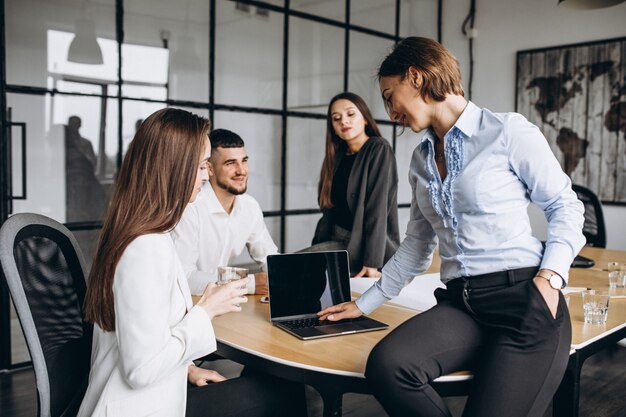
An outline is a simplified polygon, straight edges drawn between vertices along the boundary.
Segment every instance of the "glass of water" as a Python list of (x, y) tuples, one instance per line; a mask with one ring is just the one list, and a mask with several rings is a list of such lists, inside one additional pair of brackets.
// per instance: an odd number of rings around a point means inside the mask
[(582, 292), (582, 297), (584, 313), (584, 321), (586, 324), (601, 325), (605, 324), (608, 316), (609, 302), (609, 293), (592, 290)]
[(217, 285), (220, 286), (225, 284), (231, 281), (246, 278), (248, 275), (248, 269), (246, 268), (235, 267), (225, 266), (219, 266), (218, 269), (217, 281)]
[[(224, 285), (234, 280), (237, 280), (245, 278), (248, 276), (248, 269), (246, 268), (235, 267), (223, 266), (219, 266), (218, 269), (217, 281), (216, 285), (220, 286)], [(237, 304), (235, 305), (238, 307), (241, 305)], [(245, 285), (240, 288), (245, 288)]]
[(616, 262), (608, 262), (609, 284), (610, 288), (620, 288), (625, 287), (626, 283), (626, 263)]

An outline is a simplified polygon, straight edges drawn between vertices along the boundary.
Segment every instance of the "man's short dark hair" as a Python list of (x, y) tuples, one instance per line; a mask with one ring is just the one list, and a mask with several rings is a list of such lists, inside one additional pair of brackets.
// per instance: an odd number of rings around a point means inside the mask
[(244, 142), (242, 138), (237, 134), (229, 130), (225, 129), (215, 129), (209, 135), (212, 148), (216, 148), (220, 147), (225, 148), (239, 148), (244, 147)]

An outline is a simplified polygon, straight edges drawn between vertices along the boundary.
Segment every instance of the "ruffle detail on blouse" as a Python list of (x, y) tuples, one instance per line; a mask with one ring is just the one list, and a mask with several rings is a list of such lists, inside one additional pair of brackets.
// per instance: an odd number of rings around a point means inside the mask
[(437, 178), (437, 171), (434, 159), (434, 148), (430, 145), (427, 169), (431, 178), (429, 182), (428, 187), (432, 205), (435, 211), (442, 219), (445, 227), (451, 227), (456, 229), (458, 223), (454, 211), (454, 201), (452, 195), (452, 184), (463, 168), (464, 142), (460, 135), (460, 130), (455, 127), (451, 134), (446, 137), (444, 149), (447, 171), (447, 175), (440, 188)]

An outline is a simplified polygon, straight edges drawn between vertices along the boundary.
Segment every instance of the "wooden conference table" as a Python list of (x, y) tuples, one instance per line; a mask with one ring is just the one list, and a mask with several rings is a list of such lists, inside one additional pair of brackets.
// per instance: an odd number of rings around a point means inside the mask
[[(388, 302), (369, 316), (389, 324), (389, 330), (305, 341), (300, 340), (272, 325), (269, 320), (269, 309), (267, 304), (259, 303), (259, 296), (251, 296), (248, 303), (242, 305), (242, 313), (220, 316), (213, 321), (218, 343), (217, 353), (224, 357), (284, 378), (310, 385), (319, 391), (324, 401), (324, 416), (341, 416), (342, 395), (347, 392), (370, 393), (364, 375), (366, 362), (371, 349), (394, 328), (420, 312)], [(587, 358), (602, 349), (626, 337), (626, 291), (618, 288), (619, 293), (610, 300), (608, 322), (604, 325), (584, 325), (580, 293), (575, 292), (568, 294), (573, 333), (572, 346), (568, 368), (553, 402), (553, 416), (578, 416), (578, 409), (581, 367)], [(626, 252), (584, 247), (581, 254), (596, 261), (593, 268), (574, 268), (570, 270), (569, 286), (589, 288), (608, 291), (607, 262), (612, 261), (626, 262)], [(460, 372), (439, 378), (433, 385), (441, 395), (462, 395), (466, 393), (467, 383), (472, 377), (469, 373)], [(430, 270), (438, 270), (438, 261)]]

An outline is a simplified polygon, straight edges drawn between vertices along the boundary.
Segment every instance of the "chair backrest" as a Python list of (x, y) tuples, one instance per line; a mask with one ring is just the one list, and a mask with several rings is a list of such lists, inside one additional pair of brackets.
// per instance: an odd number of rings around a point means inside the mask
[(92, 325), (84, 321), (83, 304), (86, 289), (84, 260), (78, 244), (69, 230), (60, 223), (41, 215), (26, 213), (13, 215), (0, 228), (0, 262), (24, 335), (33, 364), (36, 379), (39, 411), (40, 417), (62, 417), (76, 415), (88, 383), (92, 338)]
[(587, 240), (587, 245), (595, 247), (606, 248), (606, 232), (604, 218), (601, 203), (595, 193), (589, 189), (582, 186), (573, 184), (572, 187), (573, 190), (584, 205), (585, 211), (584, 215), (585, 219), (583, 229), (583, 233)]

